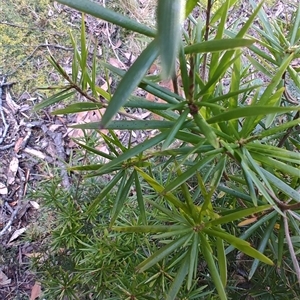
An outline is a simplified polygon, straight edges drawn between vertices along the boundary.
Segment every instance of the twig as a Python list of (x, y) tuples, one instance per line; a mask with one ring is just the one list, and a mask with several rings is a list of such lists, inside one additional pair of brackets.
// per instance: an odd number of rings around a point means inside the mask
[(277, 204), (279, 208), (283, 211), (287, 211), (288, 210), (292, 211), (295, 210), (299, 210), (300, 208), (300, 203), (298, 202), (290, 205), (284, 202), (283, 202), (279, 199), (276, 196), (272, 191), (267, 188), (265, 188), (268, 193), (271, 197)]
[[(287, 129), (286, 134), (282, 137), (277, 146), (277, 147), (281, 148), (285, 142), (288, 138), (290, 134), (291, 134), (294, 127), (293, 127), (291, 127)], [(298, 119), (300, 116), (299, 110), (295, 115), (293, 119), (294, 120)], [(296, 126), (295, 127), (296, 128), (300, 126), (298, 125)]]
[(289, 92), (287, 86), (287, 81), (286, 76), (287, 72), (284, 72), (282, 76), (282, 77), (284, 84), (284, 95), (286, 99), (286, 101), (290, 103), (295, 105), (299, 105), (299, 103)]
[[(207, 2), (206, 15), (206, 21), (205, 30), (204, 41), (207, 41), (209, 36), (210, 22), (210, 18), (211, 14), (212, 6), (213, 5), (212, 0), (208, 0)], [(207, 54), (206, 52), (203, 56), (202, 72), (202, 80), (205, 81), (206, 75), (206, 70), (207, 58)]]
[(284, 227), (286, 239), (289, 250), (292, 260), (295, 271), (297, 276), (298, 282), (300, 285), (300, 268), (294, 249), (293, 244), (291, 239), (289, 230), (288, 221), (286, 213), (285, 212), (283, 220), (284, 222)]
[(3, 90), (2, 88), (6, 80), (6, 76), (4, 76), (0, 84), (0, 113), (2, 120), (4, 128), (3, 132), (0, 138), (0, 143), (1, 145), (8, 131), (9, 127), (9, 125), (7, 124), (5, 116), (3, 111), (2, 102), (2, 96)]
[(10, 218), (10, 219), (5, 226), (0, 232), (0, 236), (4, 235), (7, 230), (9, 229), (13, 222), (20, 208), (20, 207), (19, 203), (16, 208), (12, 214)]
[(38, 30), (43, 31), (45, 30), (37, 27), (36, 28), (34, 27), (28, 27), (22, 26), (17, 24), (4, 21), (0, 21), (0, 24), (6, 25), (8, 26), (15, 27), (28, 30)]
[(293, 97), (289, 92), (285, 83), (284, 97), (285, 96), (287, 102), (288, 102), (295, 105), (299, 105), (299, 102), (294, 98)]
[[(115, 52), (115, 47), (112, 42), (110, 37), (109, 28), (108, 22), (105, 22), (106, 26), (106, 32), (108, 40), (110, 44), (115, 55), (115, 56), (120, 64), (121, 64), (124, 69), (126, 69), (126, 68), (125, 64), (121, 61), (116, 51)], [(106, 5), (105, 0), (103, 0), (103, 6), (106, 7)]]
[(69, 189), (71, 184), (70, 183), (68, 173), (66, 169), (65, 163), (66, 159), (65, 153), (63, 145), (62, 133), (55, 133), (49, 130), (47, 130), (47, 134), (50, 136), (54, 143), (57, 151), (57, 163), (60, 169), (60, 171), (62, 179), (62, 184), (65, 189)]
[(18, 213), (21, 207), (21, 202), (24, 196), (24, 190), (25, 180), (26, 180), (21, 172), (20, 168), (19, 170), (18, 168), (18, 173), (20, 178), (20, 182), (21, 182), (19, 190), (19, 196), (18, 203), (9, 220), (5, 226), (0, 232), (0, 236), (4, 235), (7, 230), (9, 229)]
[(15, 144), (16, 143), (12, 143), (7, 145), (1, 146), (0, 147), (0, 151), (6, 150), (14, 146)]

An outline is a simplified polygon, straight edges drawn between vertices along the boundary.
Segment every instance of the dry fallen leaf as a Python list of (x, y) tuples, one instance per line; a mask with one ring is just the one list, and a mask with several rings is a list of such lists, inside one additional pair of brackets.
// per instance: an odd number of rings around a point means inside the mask
[(41, 295), (41, 285), (40, 283), (36, 281), (33, 287), (32, 288), (30, 299), (30, 300), (34, 300), (40, 297)]
[(13, 157), (10, 163), (8, 172), (7, 177), (8, 177), (7, 182), (9, 185), (13, 183), (14, 183), (15, 179), (15, 176), (18, 170), (19, 166), (19, 161), (17, 157)]
[(15, 231), (11, 237), (8, 243), (10, 243), (16, 239), (27, 230), (26, 229), (25, 227), (23, 228), (21, 228)]
[(11, 279), (7, 279), (9, 278), (1, 271), (0, 272), (0, 286), (4, 286), (9, 284), (11, 283)]
[(15, 153), (18, 153), (20, 150), (23, 143), (24, 138), (22, 137), (20, 137), (16, 142), (14, 148)]
[[(103, 108), (98, 110), (88, 111), (78, 113), (76, 119), (76, 123), (71, 125), (88, 123), (93, 122), (98, 122), (101, 118), (104, 112), (105, 112), (105, 108)], [(76, 139), (84, 137), (84, 132), (80, 129), (78, 129), (68, 128), (67, 133), (68, 137), (71, 139), (68, 146), (71, 148), (77, 145), (72, 139), (72, 138)], [(100, 131), (103, 133), (107, 135), (108, 131), (109, 130), (104, 129)], [(103, 139), (100, 136), (99, 134), (99, 139)], [(89, 132), (88, 130), (87, 133)]]
[(40, 207), (40, 205), (35, 201), (29, 201), (29, 202), (34, 209), (38, 210)]
[(30, 148), (31, 147), (26, 147), (23, 151), (26, 153), (31, 154), (29, 155), (35, 156), (43, 160), (47, 159), (46, 158), (45, 154), (38, 150)]
[(20, 106), (14, 102), (12, 98), (10, 93), (7, 90), (6, 93), (6, 102), (13, 114), (17, 114), (16, 113), (20, 108)]
[(63, 126), (64, 125), (58, 124), (52, 124), (51, 126), (50, 124), (49, 130), (53, 132)]
[(8, 189), (4, 183), (0, 182), (0, 195), (7, 195), (8, 193)]
[(124, 64), (122, 62), (115, 58), (109, 58), (109, 62), (112, 66), (123, 69), (125, 68)]

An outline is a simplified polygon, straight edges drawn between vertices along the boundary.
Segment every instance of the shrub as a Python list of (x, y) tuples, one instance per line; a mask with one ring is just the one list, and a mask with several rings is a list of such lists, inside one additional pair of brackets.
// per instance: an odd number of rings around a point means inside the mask
[[(225, 299), (240, 297), (244, 292), (241, 283), (249, 283), (252, 296), (263, 297), (296, 297), (300, 282), (299, 262), (296, 256), (299, 252), (299, 211), (300, 207), (299, 184), (299, 106), (287, 96), (285, 86), (287, 77), (298, 88), (300, 79), (292, 63), (299, 58), (300, 22), (300, 6), (287, 24), (268, 22), (260, 4), (252, 3), (254, 11), (244, 23), (235, 20), (231, 25), (227, 25), (228, 14), (236, 1), (227, 1), (213, 13), (210, 0), (206, 9), (206, 22), (191, 15), (198, 1), (159, 0), (157, 11), (157, 31), (90, 1), (59, 0), (59, 2), (149, 37), (149, 44), (128, 70), (119, 69), (105, 62), (99, 62), (106, 72), (112, 72), (122, 78), (113, 94), (102, 89), (95, 82), (98, 61), (95, 54), (89, 65), (84, 24), (83, 20), (80, 50), (73, 38), (74, 54), (71, 77), (67, 74), (54, 58), (50, 57), (51, 63), (67, 82), (63, 90), (37, 105), (37, 109), (65, 100), (77, 92), (86, 98), (87, 102), (72, 103), (52, 114), (66, 114), (106, 108), (100, 122), (75, 125), (71, 127), (98, 132), (110, 151), (109, 155), (80, 141), (76, 142), (92, 156), (98, 156), (106, 162), (73, 166), (69, 170), (85, 172), (87, 178), (108, 177), (109, 181), (93, 195), (87, 181), (82, 181), (76, 198), (63, 194), (51, 203), (57, 211), (59, 218), (53, 233), (54, 256), (61, 248), (71, 256), (60, 268), (51, 265), (49, 270), (56, 270), (48, 279), (49, 291), (54, 289), (57, 297), (81, 298), (89, 294), (95, 299), (185, 299)], [(130, 139), (126, 145), (118, 138), (117, 131), (128, 131), (131, 137), (134, 131), (146, 131), (151, 129), (157, 132), (136, 145)], [(160, 86), (158, 76), (147, 75), (148, 70), (159, 56), (162, 69), (162, 77), (173, 82), (173, 90)], [(133, 109), (148, 111), (155, 117), (148, 120), (129, 119)], [(152, 102), (134, 92), (137, 88), (161, 100)], [(264, 75), (263, 85), (256, 84), (259, 72)], [(249, 29), (256, 30), (255, 38), (247, 35)], [(121, 119), (113, 119), (118, 112), (127, 117)], [(258, 16), (259, 25), (252, 26)], [(186, 20), (181, 27), (181, 18)]]

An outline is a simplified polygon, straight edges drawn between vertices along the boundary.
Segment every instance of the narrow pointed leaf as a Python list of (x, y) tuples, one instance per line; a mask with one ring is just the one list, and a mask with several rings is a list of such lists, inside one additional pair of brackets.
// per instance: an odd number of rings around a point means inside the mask
[(291, 111), (300, 111), (300, 107), (272, 107), (264, 105), (257, 105), (253, 106), (242, 107), (238, 108), (229, 110), (231, 111), (224, 112), (207, 120), (208, 125), (209, 124), (236, 119), (249, 116), (257, 116), (257, 115), (259, 111), (259, 115), (263, 115), (263, 116), (274, 113), (287, 113)]
[(140, 214), (139, 218), (141, 219), (142, 223), (146, 225), (147, 223), (145, 207), (145, 203), (143, 197), (143, 193), (138, 175), (138, 174), (135, 169), (134, 172), (135, 179), (134, 177), (135, 182), (136, 196), (138, 204), (139, 210), (140, 210)]
[(208, 53), (222, 51), (234, 49), (243, 47), (247, 47), (253, 44), (254, 40), (239, 38), (235, 38), (233, 39), (218, 39), (207, 41), (206, 41), (196, 44), (191, 45), (184, 48), (185, 54), (198, 53)]
[(178, 239), (177, 239), (163, 247), (154, 253), (148, 258), (137, 266), (137, 270), (139, 273), (143, 272), (151, 267), (157, 263), (170, 254), (174, 252), (179, 249), (186, 242), (191, 238), (191, 234), (187, 236), (183, 236)]
[(156, 41), (152, 41), (148, 46), (141, 54), (130, 68), (126, 73), (119, 84), (116, 91), (111, 99), (107, 108), (102, 118), (101, 123), (101, 128), (105, 128), (114, 116), (125, 103), (133, 91), (139, 84), (142, 80), (147, 71), (156, 59), (158, 55), (158, 49)]
[(127, 198), (134, 179), (134, 174), (132, 173), (128, 179), (125, 172), (123, 177), (119, 187), (118, 186), (118, 191), (116, 196), (114, 200), (114, 203), (111, 214), (111, 218), (109, 227), (113, 227), (112, 226), (116, 220)]
[(223, 224), (226, 224), (233, 221), (241, 219), (250, 215), (255, 214), (259, 212), (264, 211), (271, 208), (273, 206), (269, 205), (262, 205), (260, 206), (259, 206), (243, 209), (239, 211), (223, 216), (219, 218), (206, 223), (206, 225), (211, 226), (215, 226)]
[(157, 181), (147, 174), (140, 169), (136, 167), (136, 169), (138, 172), (158, 194), (162, 195), (176, 207), (183, 209), (186, 213), (187, 209), (183, 202), (182, 202), (171, 193), (170, 192), (166, 192), (164, 191), (164, 187), (157, 182)]
[(213, 159), (217, 157), (215, 155), (211, 155), (198, 161), (197, 163), (188, 169), (169, 184), (164, 188), (163, 193), (166, 193), (173, 190), (185, 182), (190, 178), (195, 175), (196, 172), (208, 163)]
[(121, 178), (125, 176), (125, 172), (122, 170), (117, 173), (109, 183), (101, 192), (92, 202), (89, 206), (88, 210), (88, 214), (91, 214), (96, 208), (101, 201), (105, 200), (107, 194), (111, 192), (112, 190), (117, 184)]
[(254, 258), (256, 258), (265, 263), (273, 266), (273, 262), (267, 257), (255, 249), (251, 247), (249, 243), (234, 236), (229, 234), (224, 231), (212, 229), (208, 229), (204, 228), (203, 231), (204, 232), (209, 235), (215, 236), (225, 240), (244, 253)]
[(221, 278), (214, 261), (213, 254), (211, 253), (209, 244), (206, 238), (203, 234), (200, 234), (201, 242), (201, 246), (202, 252), (209, 269), (211, 275), (220, 298), (220, 300), (227, 300), (226, 292), (225, 291)]
[[(269, 213), (260, 218), (251, 226), (240, 236), (239, 237), (240, 239), (245, 240), (249, 238), (252, 234), (255, 234), (258, 229), (259, 228), (269, 220), (274, 217), (278, 213), (275, 211), (273, 211)], [(232, 245), (225, 250), (226, 255), (227, 255), (233, 251), (236, 248)]]
[(198, 0), (187, 0), (186, 2), (185, 13), (185, 17), (189, 17), (188, 16), (193, 10), (197, 4), (198, 2)]
[[(300, 196), (299, 192), (292, 188), (287, 184), (283, 181), (278, 178), (274, 175), (263, 168), (260, 168), (261, 171), (270, 182), (285, 194), (287, 195), (293, 199), (297, 202), (300, 202)], [(300, 170), (298, 168), (298, 176), (297, 174), (298, 178), (300, 174)]]
[(69, 105), (63, 109), (59, 109), (54, 111), (55, 112), (51, 112), (52, 115), (68, 114), (81, 112), (86, 111), (90, 111), (99, 109), (103, 108), (103, 104), (101, 103), (100, 103), (81, 102), (77, 103), (74, 103)]
[(167, 135), (166, 133), (162, 133), (150, 139), (145, 141), (133, 148), (123, 153), (113, 160), (106, 164), (102, 167), (100, 168), (99, 172), (94, 174), (95, 176), (105, 174), (105, 173), (110, 171), (110, 169), (118, 165), (123, 163), (128, 159), (129, 159), (154, 146), (161, 142)]
[(184, 0), (158, 0), (157, 9), (157, 39), (159, 47), (159, 52), (161, 60), (162, 68), (162, 78), (170, 78), (175, 72), (175, 61), (178, 55), (181, 35), (181, 24), (183, 20), (185, 7)]
[(169, 131), (169, 134), (165, 140), (162, 146), (162, 150), (163, 150), (167, 149), (170, 145), (172, 143), (175, 141), (175, 137), (178, 132), (181, 128), (187, 117), (189, 113), (189, 109), (186, 109), (180, 116)]
[(199, 247), (199, 236), (196, 232), (196, 234), (194, 234), (192, 244), (190, 248), (190, 251), (189, 256), (190, 254), (188, 273), (187, 284), (187, 288), (189, 291), (192, 285), (193, 278), (195, 278), (197, 270), (198, 265)]
[(173, 233), (179, 231), (183, 231), (184, 233), (187, 229), (187, 232), (192, 230), (192, 229), (182, 225), (168, 225), (170, 226), (162, 225), (140, 225), (138, 226), (114, 226), (113, 225), (112, 230), (120, 232), (141, 233), (160, 233), (164, 232)]
[(70, 87), (67, 87), (67, 89), (60, 92), (50, 97), (34, 106), (34, 111), (37, 111), (46, 107), (54, 104), (69, 98), (73, 96), (75, 93), (75, 91), (68, 92), (70, 89)]
[(195, 122), (201, 131), (207, 139), (207, 140), (215, 149), (219, 148), (219, 145), (217, 137), (212, 127), (208, 125), (207, 121), (198, 113), (197, 113), (193, 115), (193, 117)]
[(150, 37), (155, 37), (155, 30), (151, 29), (145, 25), (141, 24), (136, 21), (125, 16), (117, 13), (104, 7), (97, 3), (89, 0), (59, 0), (58, 2), (66, 5), (75, 9), (93, 16), (115, 24), (132, 31), (140, 33)]
[(227, 273), (228, 275), (227, 268), (227, 263), (224, 246), (224, 242), (222, 239), (218, 238), (216, 240), (217, 252), (218, 264), (220, 273), (220, 277), (224, 288), (226, 287), (227, 283)]
[(170, 288), (166, 297), (166, 300), (175, 300), (176, 298), (176, 296), (180, 290), (182, 286), (182, 284), (188, 272), (189, 266), (189, 256), (187, 253), (184, 259), (181, 263), (181, 265), (178, 271)]
[[(262, 253), (263, 253), (266, 247), (268, 241), (274, 229), (274, 226), (276, 222), (277, 218), (277, 216), (270, 220), (268, 227), (263, 231), (263, 235), (261, 238), (260, 243), (258, 247), (258, 251)], [(260, 261), (258, 260), (260, 259), (255, 259), (252, 265), (248, 276), (249, 280), (251, 279), (257, 269), (258, 266)]]

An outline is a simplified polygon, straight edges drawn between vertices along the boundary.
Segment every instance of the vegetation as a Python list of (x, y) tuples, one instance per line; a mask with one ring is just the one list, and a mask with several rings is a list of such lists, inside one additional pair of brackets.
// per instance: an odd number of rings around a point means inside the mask
[[(90, 53), (85, 30), (84, 17), (81, 26), (80, 44), (71, 34), (73, 49), (72, 74), (68, 74), (54, 57), (50, 56), (49, 61), (66, 82), (63, 88), (36, 106), (36, 110), (66, 100), (78, 92), (87, 102), (76, 102), (54, 111), (54, 115), (68, 114), (97, 110), (105, 113), (99, 122), (74, 125), (73, 128), (93, 131), (77, 142), (85, 154), (84, 164), (70, 166), (69, 171), (78, 175), (78, 184), (68, 192), (61, 189), (56, 180), (45, 182), (36, 195), (44, 198), (56, 217), (52, 233), (52, 248), (38, 262), (46, 291), (45, 297), (60, 299), (238, 299), (247, 295), (259, 299), (296, 299), (300, 292), (299, 245), (300, 198), (299, 153), (299, 101), (288, 93), (290, 84), (300, 89), (299, 68), (296, 64), (300, 57), (300, 6), (295, 7), (294, 12), (288, 19), (269, 22), (261, 4), (250, 1), (254, 10), (245, 22), (238, 19), (227, 23), (228, 15), (237, 0), (228, 0), (214, 11), (210, 0), (204, 8), (195, 1), (167, 0), (157, 2), (157, 31), (136, 21), (88, 0), (59, 0), (59, 2), (147, 37), (149, 43), (128, 70), (120, 69), (98, 59), (96, 53)], [(122, 78), (115, 89), (106, 91), (96, 83), (96, 72), (100, 67), (108, 77), (112, 73)], [(160, 61), (162, 78), (171, 80), (173, 87), (170, 91), (160, 84), (161, 75), (147, 74), (150, 67)], [(149, 112), (152, 118), (146, 120), (129, 118), (134, 110)], [(138, 144), (133, 141), (136, 132), (152, 132)], [(97, 149), (98, 141), (96, 133), (100, 135), (110, 153)], [(191, 12), (196, 12), (201, 16), (203, 9), (208, 18), (204, 21)], [(158, 97), (160, 101), (150, 101), (139, 95)], [(120, 137), (119, 132), (129, 132), (125, 143)]]

